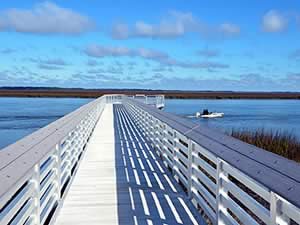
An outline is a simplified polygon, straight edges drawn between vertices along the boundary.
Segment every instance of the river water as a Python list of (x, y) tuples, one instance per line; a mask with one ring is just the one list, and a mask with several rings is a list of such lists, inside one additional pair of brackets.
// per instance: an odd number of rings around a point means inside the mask
[(44, 126), (54, 121), (84, 104), (92, 100), (90, 99), (68, 98), (0, 98), (0, 149), (10, 144)]
[[(168, 99), (164, 110), (192, 120), (205, 126), (217, 128), (221, 131), (229, 131), (232, 129), (268, 129), (286, 131), (295, 134), (300, 138), (300, 100), (170, 100)], [(93, 99), (65, 98), (0, 98), (0, 149), (10, 144), (40, 128), (52, 122)], [(210, 111), (225, 112), (224, 118), (208, 119), (197, 119), (192, 117), (197, 111), (201, 111), (206, 108)]]
[[(300, 140), (300, 100), (179, 100), (166, 100), (166, 106), (165, 111), (174, 113), (182, 117), (185, 117), (190, 119), (205, 126), (216, 128), (222, 131), (230, 131), (233, 129), (247, 129), (253, 130), (262, 129), (275, 131), (287, 132), (296, 135)], [(203, 109), (208, 109), (209, 111), (224, 112), (225, 116), (222, 118), (206, 119), (193, 117), (197, 111), (201, 113)]]

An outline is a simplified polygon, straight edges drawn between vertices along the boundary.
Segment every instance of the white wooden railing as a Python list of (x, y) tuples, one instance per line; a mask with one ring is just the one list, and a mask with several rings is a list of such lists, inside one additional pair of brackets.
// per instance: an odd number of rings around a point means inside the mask
[(130, 96), (126, 96), (126, 98), (132, 98), (136, 100), (137, 101), (144, 103), (144, 104), (156, 106), (156, 108), (161, 109), (165, 107), (165, 99), (164, 95), (134, 95)]
[(74, 175), (79, 162), (86, 145), (100, 116), (106, 101), (106, 97), (104, 96), (82, 107), (32, 134), (0, 151), (0, 224), (43, 224), (50, 220), (55, 210), (59, 205), (64, 196), (65, 191)]
[[(259, 224), (300, 224), (300, 212), (299, 208), (300, 196), (300, 166), (282, 158), (245, 144), (234, 141), (221, 135), (212, 138), (215, 134), (207, 131), (207, 135), (201, 134), (198, 127), (180, 119), (122, 95), (107, 95), (95, 100), (32, 134), (0, 151), (0, 224), (47, 224), (51, 220), (62, 202), (75, 174), (89, 139), (106, 103), (122, 103), (155, 148), (167, 167), (173, 172), (175, 178), (183, 187), (193, 203), (212, 224), (254, 225)], [(253, 153), (258, 154), (251, 158)]]
[(82, 155), (95, 126), (101, 115), (106, 103), (121, 103), (124, 95), (105, 95), (83, 106), (71, 113), (41, 129), (9, 146), (0, 151), (0, 225), (13, 224), (49, 224), (64, 198), (66, 191), (69, 187), (78, 167)]
[[(269, 167), (265, 167), (241, 154), (237, 154), (237, 151), (231, 151), (227, 150), (228, 143), (226, 135), (220, 135), (222, 145), (216, 141), (212, 141), (204, 135), (195, 132), (199, 126), (190, 127), (178, 122), (179, 118), (170, 119), (170, 115), (148, 107), (133, 100), (125, 100), (124, 104), (131, 115), (156, 150), (157, 154), (161, 157), (165, 164), (172, 172), (175, 178), (183, 187), (186, 191), (194, 205), (200, 209), (209, 222), (213, 224), (218, 224), (235, 225), (242, 224), (246, 225), (267, 224), (273, 225), (278, 224), (282, 225), (287, 224), (300, 224), (300, 212), (299, 205), (295, 205), (286, 199), (281, 195), (291, 196), (290, 190), (296, 198), (291, 200), (300, 203), (300, 185), (299, 180), (300, 166), (290, 161), (249, 145), (243, 144), (240, 146), (245, 146), (254, 152), (258, 150), (263, 152), (270, 162), (273, 157), (278, 161), (273, 163), (286, 163), (287, 170), (289, 170), (298, 177), (297, 182), (284, 174), (278, 174), (278, 172)], [(235, 165), (241, 165), (246, 172), (248, 167), (250, 176)], [(280, 195), (273, 190), (285, 190), (287, 191)], [(234, 145), (240, 142), (235, 141), (228, 137), (229, 141)], [(232, 157), (232, 161), (230, 164), (225, 158)], [(273, 185), (267, 185), (262, 184), (265, 180)], [(255, 174), (260, 179), (254, 179), (251, 174)], [(211, 149), (215, 149), (214, 153)], [(236, 162), (234, 166), (232, 162)]]

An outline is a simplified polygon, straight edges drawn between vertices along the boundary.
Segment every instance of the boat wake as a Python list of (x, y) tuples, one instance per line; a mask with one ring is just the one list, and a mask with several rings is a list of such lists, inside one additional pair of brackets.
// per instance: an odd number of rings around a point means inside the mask
[(185, 117), (189, 118), (197, 118), (197, 116), (193, 115), (189, 115)]

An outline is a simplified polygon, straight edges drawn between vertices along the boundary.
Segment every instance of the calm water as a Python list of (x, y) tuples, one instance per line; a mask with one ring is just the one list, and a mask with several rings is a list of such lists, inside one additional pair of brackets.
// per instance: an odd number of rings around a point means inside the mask
[(267, 129), (285, 131), (295, 134), (300, 139), (300, 100), (166, 100), (166, 106), (165, 111), (175, 113), (183, 117), (193, 116), (198, 111), (202, 112), (202, 110), (206, 108), (210, 111), (224, 112), (225, 116), (222, 118), (207, 119), (193, 118), (188, 118), (194, 121), (202, 124), (206, 126), (217, 128), (223, 131), (229, 131), (233, 129)]
[(92, 100), (90, 99), (64, 98), (0, 98), (0, 149), (10, 144), (40, 128), (54, 121), (84, 104)]
[[(225, 112), (225, 118), (207, 119), (188, 118), (194, 121), (210, 127), (214, 127), (223, 131), (230, 130), (234, 128), (239, 129), (261, 129), (261, 128), (286, 131), (296, 134), (300, 138), (300, 101), (294, 100), (166, 100), (166, 106), (165, 111), (171, 112), (179, 115), (183, 117), (193, 116), (198, 111), (202, 111), (205, 107), (211, 111)], [(0, 149), (10, 144), (61, 117), (91, 100), (92, 99), (63, 98), (65, 99), (55, 98), (0, 98)]]

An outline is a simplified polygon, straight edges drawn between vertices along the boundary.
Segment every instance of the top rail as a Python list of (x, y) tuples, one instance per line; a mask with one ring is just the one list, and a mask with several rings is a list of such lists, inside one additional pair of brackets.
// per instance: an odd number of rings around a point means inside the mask
[(159, 109), (161, 109), (165, 107), (165, 100), (164, 95), (134, 95), (132, 96), (126, 96), (126, 98), (131, 98), (148, 105), (152, 105)]
[(193, 200), (198, 204), (213, 223), (221, 222), (225, 224), (237, 224), (241, 222), (245, 224), (300, 224), (300, 165), (297, 163), (243, 142), (211, 129), (206, 128), (180, 117), (161, 111), (137, 101), (126, 98), (123, 102), (152, 142), (168, 167), (174, 172), (175, 177), (185, 188)]

